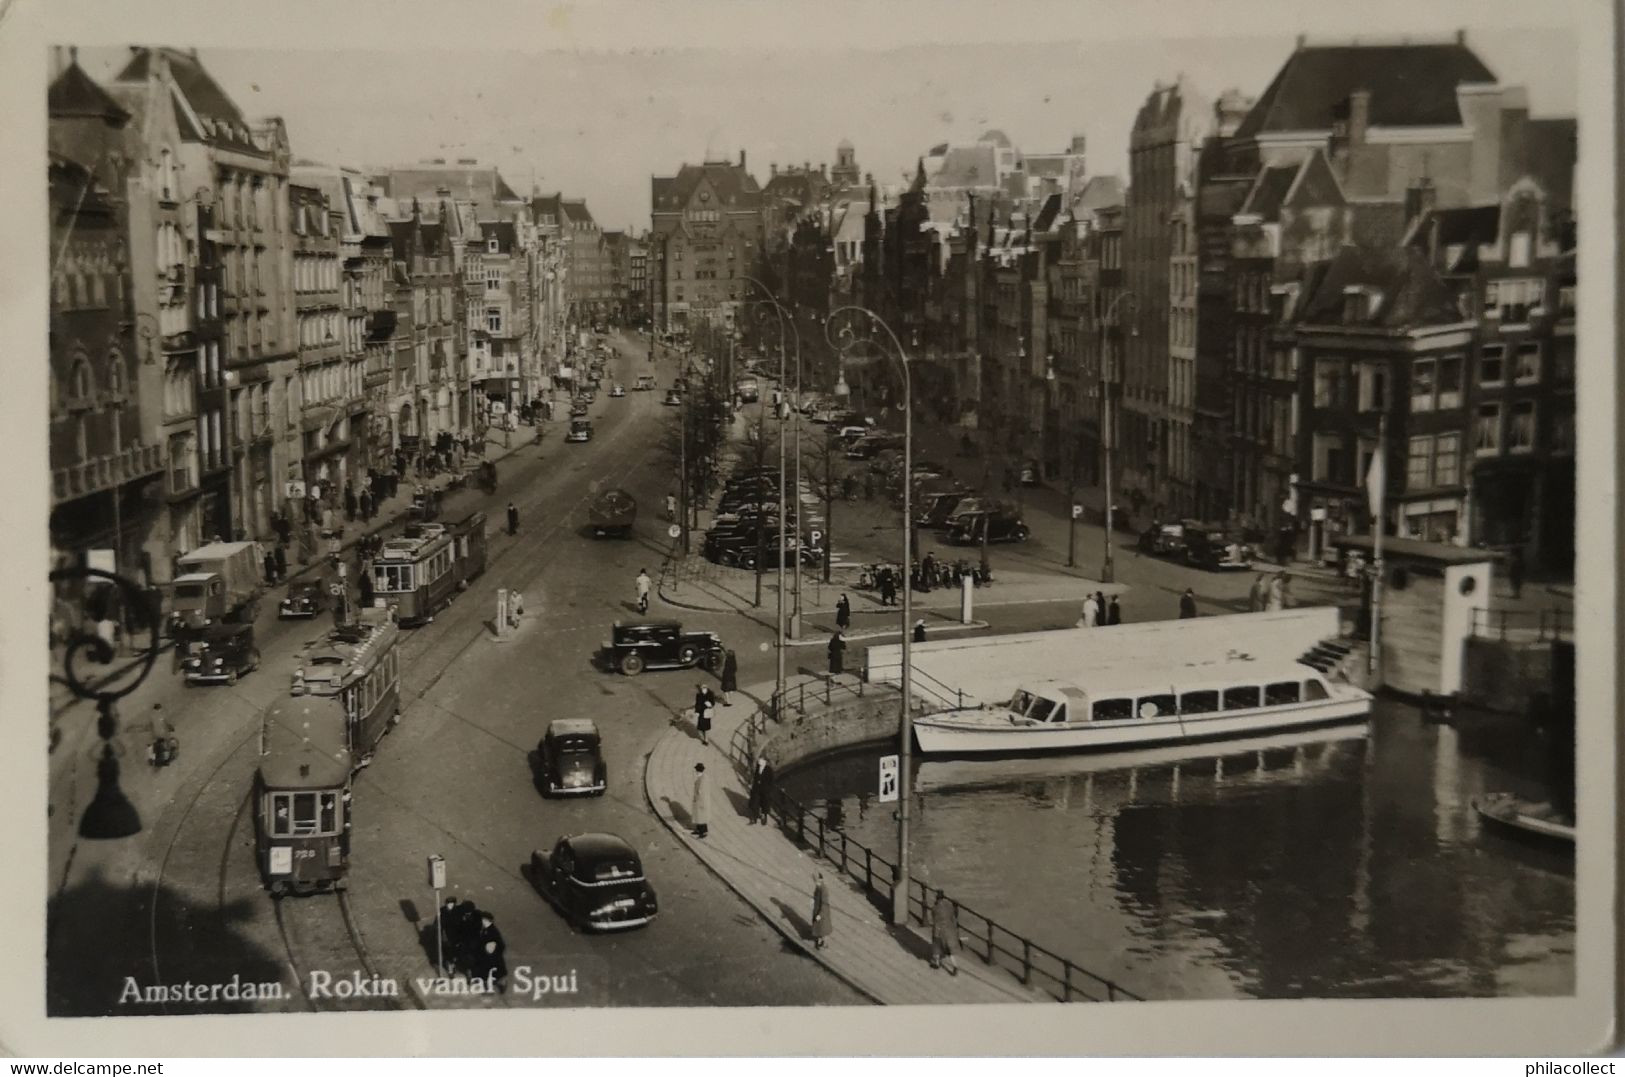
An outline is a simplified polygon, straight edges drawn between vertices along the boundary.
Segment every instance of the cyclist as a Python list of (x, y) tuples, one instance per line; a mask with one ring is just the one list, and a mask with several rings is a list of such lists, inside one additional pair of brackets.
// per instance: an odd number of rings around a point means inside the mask
[(647, 613), (649, 604), (649, 598), (652, 586), (652, 581), (648, 574), (646, 569), (642, 569), (636, 579), (636, 586), (640, 613)]

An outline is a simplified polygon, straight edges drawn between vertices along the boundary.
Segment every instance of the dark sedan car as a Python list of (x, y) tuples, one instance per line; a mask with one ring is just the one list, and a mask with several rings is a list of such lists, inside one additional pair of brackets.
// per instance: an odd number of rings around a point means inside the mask
[(323, 577), (298, 579), (289, 584), (288, 593), (279, 604), (278, 619), (306, 619), (315, 617), (327, 608), (330, 581)]
[(209, 625), (190, 645), (183, 666), (184, 684), (222, 683), (235, 686), (241, 674), (258, 670), (262, 657), (256, 646), (252, 625)]
[(612, 638), (603, 645), (603, 651), (609, 663), (625, 675), (633, 676), (647, 669), (680, 669), (701, 665), (714, 672), (721, 668), (724, 648), (717, 633), (703, 631), (685, 632), (679, 621), (663, 619), (651, 619), (635, 622), (615, 622), (612, 628)]
[(663, 402), (664, 406), (682, 406), (682, 401), (681, 393), (675, 389), (671, 389), (666, 392)]
[(561, 837), (549, 854), (537, 849), (531, 856), (532, 882), (547, 901), (577, 930), (621, 930), (646, 925), (656, 917), (658, 909), (656, 893), (646, 878), (639, 855), (622, 838), (610, 834), (594, 833)]
[(946, 538), (949, 543), (960, 545), (978, 544), (982, 541), (984, 526), (987, 530), (986, 540), (991, 543), (1004, 542), (1025, 542), (1029, 535), (1029, 529), (1018, 517), (1005, 511), (961, 513), (955, 516), (953, 525), (947, 531)]
[(589, 719), (559, 719), (551, 722), (538, 746), (544, 793), (551, 796), (603, 795), (607, 784), (606, 766), (601, 753), (601, 738), (595, 723)]

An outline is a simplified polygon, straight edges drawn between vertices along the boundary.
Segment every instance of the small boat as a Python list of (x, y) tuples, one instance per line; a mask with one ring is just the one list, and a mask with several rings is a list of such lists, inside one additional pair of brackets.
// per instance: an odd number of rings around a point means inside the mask
[(1573, 820), (1564, 816), (1549, 803), (1536, 803), (1506, 792), (1496, 792), (1472, 799), (1472, 806), (1486, 821), (1516, 833), (1536, 836), (1572, 847), (1575, 841), (1575, 829)]
[(1223, 658), (1193, 664), (1148, 663), (1140, 670), (1103, 670), (1088, 676), (1088, 682), (1049, 679), (1020, 686), (1007, 704), (937, 712), (914, 719), (913, 730), (923, 754), (965, 755), (1128, 750), (1244, 737), (1348, 723), (1368, 717), (1373, 702), (1370, 693), (1343, 681), (1329, 680), (1323, 672), (1302, 662), (1261, 659), (1234, 652)]

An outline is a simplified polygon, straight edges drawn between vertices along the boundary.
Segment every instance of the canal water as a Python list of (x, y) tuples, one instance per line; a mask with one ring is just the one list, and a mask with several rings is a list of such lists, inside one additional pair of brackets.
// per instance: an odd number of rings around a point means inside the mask
[[(1426, 721), (1414, 707), (1379, 699), (1370, 724), (1300, 736), (1135, 756), (916, 762), (911, 834), (913, 873), (986, 917), (1148, 998), (1416, 997), (1561, 995), (1574, 992), (1574, 884), (1571, 858), (1487, 831), (1470, 805), (1474, 796), (1499, 789), (1544, 798), (1545, 745), (1523, 717), (1459, 715), (1448, 725)], [(877, 749), (826, 757), (784, 775), (784, 790), (890, 860), (896, 849), (895, 805), (874, 802)]]

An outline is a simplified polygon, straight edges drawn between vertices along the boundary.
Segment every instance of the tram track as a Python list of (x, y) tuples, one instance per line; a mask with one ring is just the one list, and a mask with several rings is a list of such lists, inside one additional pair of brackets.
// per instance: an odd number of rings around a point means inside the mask
[[(298, 997), (308, 1011), (377, 1009), (381, 1001), (387, 1008), (425, 1007), (418, 996), (337, 997), (312, 980), (313, 975), (328, 973), (335, 988), (345, 975), (320, 967), (319, 962), (341, 953), (368, 982), (383, 979), (351, 910), (347, 893), (341, 889), (332, 894), (274, 899), (260, 891), (261, 898), (271, 903), (277, 940), (288, 970), (295, 977)], [(196, 820), (210, 814), (198, 810), (207, 797), (217, 796), (224, 773), (235, 762), (251, 774), (241, 755), (262, 732), (252, 721), (244, 733), (223, 750), (220, 759), (192, 786), (166, 843), (149, 891), (148, 943), (153, 983), (164, 984), (160, 937), (172, 898), (166, 896), (166, 885), (173, 883), (175, 855)], [(433, 670), (421, 687), (409, 694), (402, 688), (403, 705), (417, 702), (434, 689), (453, 663), (469, 651), (483, 636), (482, 607), (474, 601), (455, 603), (402, 642), (403, 660), (415, 670), (429, 662)], [(563, 546), (551, 544), (607, 482), (621, 481), (646, 462), (654, 446), (625, 449), (619, 459), (601, 460), (582, 495), (556, 514), (556, 522), (489, 555), (487, 570), (522, 563), (514, 555), (523, 549), (534, 556), (515, 582), (527, 588), (561, 559)], [(214, 862), (213, 900), (216, 929), (225, 930), (235, 869), (232, 855), (253, 797), (252, 785), (235, 801)], [(514, 503), (525, 514), (534, 514), (567, 492), (539, 475), (544, 488)], [(620, 448), (635, 428), (630, 414), (610, 435), (608, 449)], [(429, 654), (466, 632), (468, 637), (443, 660), (435, 661)], [(505, 502), (500, 494), (477, 502), (479, 509), (492, 513)], [(237, 697), (258, 712), (259, 706)], [(438, 624), (440, 631), (424, 631)]]

